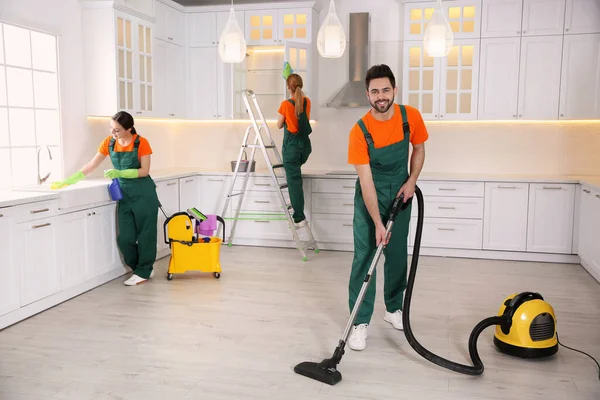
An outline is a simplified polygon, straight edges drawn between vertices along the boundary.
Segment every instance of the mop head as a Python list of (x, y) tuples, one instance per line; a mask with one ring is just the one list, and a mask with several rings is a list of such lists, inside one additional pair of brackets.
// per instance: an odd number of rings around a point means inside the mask
[(342, 380), (342, 376), (340, 372), (335, 369), (327, 368), (321, 366), (321, 363), (311, 362), (303, 362), (295, 366), (294, 371), (299, 374), (316, 380), (333, 386)]

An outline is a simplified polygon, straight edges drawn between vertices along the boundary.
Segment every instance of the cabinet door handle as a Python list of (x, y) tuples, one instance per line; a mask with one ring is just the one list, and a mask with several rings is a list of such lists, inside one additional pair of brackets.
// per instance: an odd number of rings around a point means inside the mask
[(586, 193), (591, 193), (591, 191), (586, 189), (584, 189), (582, 190)]
[(353, 189), (355, 187), (353, 186), (343, 186), (343, 188)]
[(455, 207), (445, 206), (439, 206), (438, 209), (449, 210), (455, 210)]
[(498, 188), (503, 189), (514, 189), (517, 187), (513, 185), (499, 185)]
[(0, 218), (1, 218), (5, 215), (2, 214), (0, 214)]
[(208, 179), (208, 181), (217, 182), (222, 182), (225, 180), (221, 179)]
[(600, 195), (595, 195), (595, 197), (600, 199)]
[(33, 225), (32, 228), (33, 229), (37, 229), (49, 226), (52, 224), (50, 223), (44, 223), (46, 224), (37, 225)]
[(44, 212), (48, 212), (50, 210), (47, 208), (39, 210), (33, 210), (29, 212), (32, 214), (40, 213)]
[(261, 204), (268, 204), (271, 202), (269, 201), (260, 201), (256, 200), (253, 202)]
[(189, 183), (195, 181), (193, 179), (189, 179), (184, 181), (187, 183)]
[(354, 225), (350, 224), (343, 224), (343, 226), (347, 227), (351, 227)]
[(167, 186), (170, 186), (175, 185), (178, 183), (174, 182), (172, 183), (168, 183)]
[(439, 231), (453, 231), (456, 229), (452, 228), (438, 228)]
[(558, 187), (554, 186), (543, 186), (543, 190), (560, 190), (563, 188), (559, 186)]
[(346, 203), (342, 205), (346, 206), (352, 206), (355, 204)]
[(256, 183), (255, 186), (272, 186), (269, 184), (264, 184)]
[(456, 191), (456, 189), (454, 188), (438, 188), (439, 191)]
[(254, 222), (259, 223), (269, 223), (270, 221), (255, 220)]

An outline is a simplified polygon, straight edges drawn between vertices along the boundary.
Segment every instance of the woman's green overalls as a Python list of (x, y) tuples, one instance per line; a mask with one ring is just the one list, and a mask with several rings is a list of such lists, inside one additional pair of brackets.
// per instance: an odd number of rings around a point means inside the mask
[[(301, 167), (307, 160), (312, 151), (311, 143), (309, 136), (312, 131), (306, 112), (307, 101), (304, 97), (303, 107), (303, 111), (298, 118), (298, 133), (292, 133), (287, 129), (287, 125), (284, 123), (284, 136), (282, 150), (283, 163), (286, 176), (291, 204), (294, 210), (293, 217), (294, 222), (300, 222), (305, 219), (304, 208), (304, 197)], [(291, 104), (295, 106), (295, 101), (288, 99)]]
[[(126, 264), (141, 278), (148, 279), (153, 269), (153, 265), (156, 259), (157, 247), (157, 224), (159, 200), (156, 191), (156, 186), (152, 178), (149, 176), (132, 179), (118, 178), (124, 197), (119, 201), (117, 210), (118, 220), (118, 245)], [(142, 166), (137, 155), (140, 141), (139, 134), (135, 139), (133, 152), (114, 152), (115, 138), (111, 139), (109, 146), (109, 153), (114, 168), (118, 170), (133, 169), (138, 169)]]
[[(410, 132), (405, 106), (400, 105), (402, 116), (404, 137), (402, 141), (382, 148), (375, 148), (373, 140), (362, 119), (358, 122), (367, 142), (371, 168), (378, 201), (380, 214), (383, 224), (386, 225), (392, 204), (398, 192), (409, 176), (408, 167)], [(387, 311), (392, 313), (403, 307), (403, 293), (406, 287), (407, 269), (407, 240), (411, 211), (411, 204), (398, 214), (388, 243), (383, 251), (385, 257), (384, 272), (384, 298)], [(376, 251), (375, 225), (365, 205), (359, 180), (358, 178), (355, 186), (353, 227), (354, 243), (354, 255), (349, 283), (349, 306), (351, 312)], [(376, 289), (376, 270), (375, 268), (368, 288), (354, 323), (356, 325), (369, 323), (373, 312)]]

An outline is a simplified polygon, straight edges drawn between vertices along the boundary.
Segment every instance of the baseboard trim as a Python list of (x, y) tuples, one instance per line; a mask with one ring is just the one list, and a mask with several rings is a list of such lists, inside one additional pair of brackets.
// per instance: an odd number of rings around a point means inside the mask
[[(443, 257), (468, 258), (498, 260), (540, 262), (578, 264), (580, 263), (580, 256), (571, 254), (562, 254), (542, 253), (484, 250), (460, 249), (441, 248), (421, 247), (420, 255)], [(294, 241), (286, 241), (238, 238), (234, 240), (233, 245), (249, 246), (256, 247), (291, 248), (295, 248)], [(340, 243), (318, 242), (319, 249), (326, 251), (353, 251), (353, 243)], [(409, 245), (408, 252), (410, 256), (413, 252), (413, 247)], [(307, 255), (311, 254), (309, 249)]]
[(121, 265), (108, 272), (82, 283), (44, 298), (8, 313), (0, 316), (0, 331), (8, 327), (49, 309), (115, 279), (128, 273), (129, 269)]

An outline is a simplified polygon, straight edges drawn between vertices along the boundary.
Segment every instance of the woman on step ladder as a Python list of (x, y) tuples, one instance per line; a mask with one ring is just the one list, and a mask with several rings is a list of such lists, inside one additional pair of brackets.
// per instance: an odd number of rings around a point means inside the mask
[(284, 136), (282, 150), (283, 165), (286, 175), (290, 199), (293, 210), (293, 220), (297, 227), (303, 226), (307, 223), (304, 211), (304, 196), (301, 172), (301, 166), (306, 163), (312, 151), (309, 135), (312, 131), (309, 120), (311, 103), (309, 98), (305, 96), (302, 90), (303, 84), (302, 78), (298, 74), (292, 73), (286, 78), (287, 88), (290, 94), (290, 98), (282, 102), (278, 110), (279, 116), (277, 123), (278, 129), (284, 128)]

